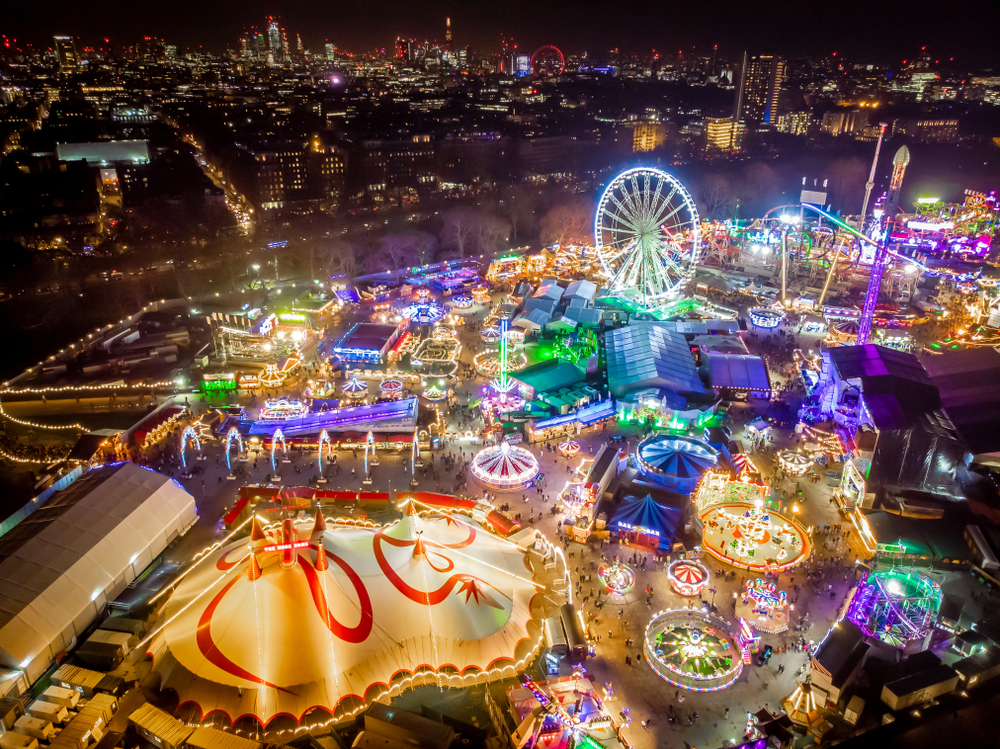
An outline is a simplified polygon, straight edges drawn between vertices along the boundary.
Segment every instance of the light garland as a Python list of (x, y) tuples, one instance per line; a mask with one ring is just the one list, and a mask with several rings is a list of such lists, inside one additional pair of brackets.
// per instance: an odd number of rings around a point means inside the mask
[(2, 403), (0, 403), (0, 417), (17, 424), (37, 429), (50, 431), (69, 430), (73, 430), (86, 431), (86, 427), (78, 423), (67, 425), (58, 426), (54, 425), (48, 425), (22, 420), (12, 416), (3, 409)]

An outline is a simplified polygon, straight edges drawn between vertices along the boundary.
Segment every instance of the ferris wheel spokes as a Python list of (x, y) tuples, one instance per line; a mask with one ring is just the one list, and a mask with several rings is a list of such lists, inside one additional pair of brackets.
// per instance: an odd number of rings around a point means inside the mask
[(676, 179), (660, 170), (651, 168), (635, 168), (621, 174), (609, 184), (601, 198), (595, 220), (595, 239), (599, 257), (613, 291), (635, 288), (647, 302), (676, 294), (693, 274), (698, 255), (700, 239), (698, 214), (689, 194)]

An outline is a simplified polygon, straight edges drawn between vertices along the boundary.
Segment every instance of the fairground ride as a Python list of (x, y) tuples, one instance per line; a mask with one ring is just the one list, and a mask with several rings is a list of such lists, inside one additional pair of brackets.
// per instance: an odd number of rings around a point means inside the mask
[(595, 246), (612, 293), (628, 297), (647, 308), (654, 308), (681, 295), (693, 275), (700, 256), (701, 238), (701, 221), (691, 195), (676, 178), (657, 168), (638, 167), (624, 171), (612, 180), (601, 196), (595, 216)]

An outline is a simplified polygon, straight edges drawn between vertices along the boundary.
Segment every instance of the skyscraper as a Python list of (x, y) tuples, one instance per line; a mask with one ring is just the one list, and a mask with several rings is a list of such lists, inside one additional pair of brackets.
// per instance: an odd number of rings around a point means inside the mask
[(61, 72), (69, 72), (75, 70), (79, 61), (73, 37), (67, 36), (55, 36), (54, 41), (55, 51), (57, 59)]
[(446, 22), (445, 49), (450, 51), (451, 47), (452, 39), (452, 34), (450, 21), (450, 17), (446, 17)]
[(283, 61), (282, 42), (281, 32), (275, 19), (269, 19), (268, 32), (268, 46), (275, 62)]
[(745, 52), (737, 90), (734, 114), (734, 120), (756, 123), (771, 123), (776, 120), (779, 93), (785, 72), (785, 65), (782, 58), (771, 55), (760, 55), (748, 56)]

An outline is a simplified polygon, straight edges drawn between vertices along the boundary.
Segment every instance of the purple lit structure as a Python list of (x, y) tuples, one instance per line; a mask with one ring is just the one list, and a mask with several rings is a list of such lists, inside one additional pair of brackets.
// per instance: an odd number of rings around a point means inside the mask
[(891, 180), (888, 198), (885, 205), (884, 216), (886, 223), (884, 238), (875, 254), (868, 287), (860, 319), (857, 346), (868, 343), (882, 279), (888, 260), (888, 245), (891, 237), (893, 216), (898, 204), (900, 188), (910, 157), (907, 147), (903, 146), (898, 150), (893, 159), (894, 167)]

